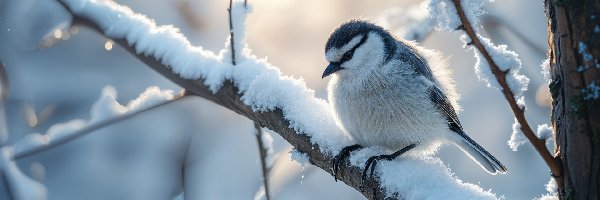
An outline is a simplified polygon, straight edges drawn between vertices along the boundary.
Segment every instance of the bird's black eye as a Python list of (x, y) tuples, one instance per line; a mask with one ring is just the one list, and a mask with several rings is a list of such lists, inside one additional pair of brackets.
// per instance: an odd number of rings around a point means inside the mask
[(350, 51), (346, 52), (343, 56), (343, 60), (346, 61), (351, 59), (353, 55), (353, 51)]

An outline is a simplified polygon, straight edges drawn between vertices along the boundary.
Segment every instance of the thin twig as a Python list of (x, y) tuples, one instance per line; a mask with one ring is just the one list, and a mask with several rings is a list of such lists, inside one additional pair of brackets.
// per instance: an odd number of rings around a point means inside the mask
[(0, 60), (0, 101), (4, 101), (7, 98), (9, 90), (9, 84), (7, 72), (5, 66), (5, 64)]
[(265, 196), (267, 200), (271, 199), (270, 195), (269, 182), (269, 177), (270, 167), (266, 166), (268, 165), (266, 161), (267, 159), (267, 150), (264, 145), (263, 140), (263, 132), (261, 127), (259, 123), (255, 122), (254, 121), (254, 125), (256, 130), (256, 138), (258, 145), (260, 158), (263, 178), (263, 184), (265, 192)]
[(4, 146), (9, 136), (8, 135), (8, 128), (6, 123), (5, 102), (8, 96), (9, 90), (9, 82), (7, 73), (4, 62), (3, 63), (1, 59), (0, 62), (0, 114), (0, 146)]
[(541, 156), (549, 167), (553, 177), (558, 178), (562, 177), (562, 168), (560, 162), (560, 160), (551, 155), (545, 145), (546, 141), (537, 137), (531, 128), (524, 114), (524, 110), (519, 107), (513, 93), (509, 87), (506, 78), (508, 71), (504, 71), (500, 70), (496, 62), (492, 58), (489, 52), (485, 48), (467, 18), (461, 4), (460, 0), (452, 0), (456, 8), (457, 12), (462, 24), (460, 28), (464, 30), (471, 40), (471, 44), (474, 45), (483, 56), (489, 64), (491, 70), (502, 88), (502, 92), (507, 100), (513, 112), (515, 117), (521, 126), (521, 130), (523, 133), (533, 145), (536, 150)]
[[(256, 131), (256, 139), (259, 151), (260, 161), (261, 159), (261, 165), (263, 180), (263, 184), (265, 192), (265, 196), (267, 200), (271, 200), (269, 189), (269, 169), (266, 162), (267, 156), (267, 150), (265, 147), (262, 139), (263, 133), (262, 129), (259, 123), (255, 121), (254, 124)], [(236, 60), (235, 56), (236, 52), (234, 40), (233, 26), (232, 19), (232, 0), (230, 0), (229, 3), (228, 14), (229, 12), (230, 35), (230, 39), (232, 59), (232, 64), (236, 66)], [(245, 0), (244, 3), (244, 8), (247, 8), (247, 1)]]
[(182, 99), (187, 96), (178, 96), (173, 99), (150, 106), (139, 110), (128, 112), (122, 115), (107, 119), (100, 122), (91, 124), (68, 135), (59, 139), (54, 140), (50, 143), (33, 148), (26, 151), (19, 152), (15, 152), (13, 158), (16, 160), (28, 157), (35, 154), (46, 151), (53, 148), (61, 145), (65, 143), (81, 137), (93, 132), (97, 130), (131, 118), (138, 115), (146, 112), (175, 102)]
[(229, 3), (228, 13), (229, 15), (229, 28), (230, 36), (231, 54), (231, 61), (233, 65), (236, 65), (236, 60), (235, 53), (236, 55), (235, 49), (235, 45), (234, 40), (235, 42), (234, 35), (232, 17), (232, 1), (234, 0), (230, 0)]
[(7, 179), (7, 170), (5, 169), (1, 172), (0, 173), (0, 177), (2, 180), (3, 185), (5, 186), (4, 188), (8, 197), (8, 199), (14, 199), (15, 195), (13, 193), (12, 188), (9, 181)]

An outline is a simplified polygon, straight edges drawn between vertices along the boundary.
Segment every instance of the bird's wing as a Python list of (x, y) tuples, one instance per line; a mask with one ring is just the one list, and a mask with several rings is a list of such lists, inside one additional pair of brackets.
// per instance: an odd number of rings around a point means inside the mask
[(436, 83), (434, 79), (433, 74), (426, 61), (422, 58), (418, 52), (414, 47), (407, 45), (402, 45), (399, 47), (404, 49), (400, 50), (398, 55), (397, 55), (399, 60), (413, 67), (414, 71), (418, 74), (421, 75), (431, 82)]
[(437, 86), (433, 85), (428, 89), (430, 99), (438, 109), (438, 110), (444, 114), (445, 114), (447, 120), (449, 124), (449, 128), (455, 132), (463, 130), (459, 120), (455, 111), (447, 97), (444, 94)]
[[(413, 65), (414, 67), (415, 72), (423, 76), (433, 83), (437, 83), (436, 82), (434, 79), (431, 69), (425, 63), (425, 61), (419, 59), (417, 62), (419, 63)], [(442, 96), (444, 96), (443, 93)]]

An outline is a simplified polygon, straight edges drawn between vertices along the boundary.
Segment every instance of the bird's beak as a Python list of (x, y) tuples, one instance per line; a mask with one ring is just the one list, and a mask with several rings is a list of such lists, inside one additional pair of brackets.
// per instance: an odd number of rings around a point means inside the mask
[(325, 70), (322, 76), (322, 78), (324, 78), (337, 71), (341, 69), (342, 69), (339, 63), (330, 62), (330, 63)]

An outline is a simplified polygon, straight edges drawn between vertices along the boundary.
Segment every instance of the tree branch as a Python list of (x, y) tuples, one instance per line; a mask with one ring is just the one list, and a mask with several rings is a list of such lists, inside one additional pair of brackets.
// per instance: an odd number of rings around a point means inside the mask
[[(204, 80), (200, 78), (196, 80), (185, 79), (174, 73), (168, 66), (164, 65), (157, 58), (141, 53), (137, 54), (134, 47), (130, 46), (124, 38), (110, 38), (116, 43), (126, 50), (141, 61), (162, 75), (185, 89), (186, 94), (196, 95), (202, 97), (248, 118), (280, 135), (299, 151), (306, 154), (312, 164), (322, 169), (328, 173), (333, 174), (332, 167), (331, 169), (333, 156), (326, 153), (322, 152), (318, 144), (312, 144), (310, 137), (303, 133), (299, 133), (290, 127), (289, 121), (284, 118), (282, 110), (278, 108), (272, 111), (258, 112), (254, 112), (251, 107), (245, 105), (241, 99), (241, 95), (231, 80), (225, 80), (219, 90), (215, 94), (204, 84)], [(367, 199), (396, 199), (399, 197), (387, 197), (386, 193), (381, 185), (379, 175), (375, 174), (371, 177), (367, 178), (361, 189), (361, 180), (362, 170), (358, 167), (350, 165), (348, 159), (344, 159), (337, 174), (339, 180), (361, 192)], [(103, 32), (95, 23), (73, 12), (65, 4), (65, 8), (70, 11), (73, 16), (73, 24), (80, 24), (89, 27), (102, 34)]]
[(164, 106), (182, 99), (184, 99), (185, 95), (183, 96), (178, 96), (171, 100), (166, 101), (138, 110), (130, 111), (121, 115), (101, 121), (96, 123), (90, 124), (66, 136), (53, 141), (45, 145), (41, 145), (24, 151), (15, 152), (13, 159), (16, 160), (28, 157), (35, 154), (48, 150), (61, 145), (65, 143), (76, 139), (100, 129), (105, 127), (128, 119), (151, 110)]
[(499, 84), (502, 88), (502, 93), (508, 102), (515, 117), (521, 126), (521, 130), (537, 151), (549, 167), (553, 177), (555, 177), (559, 183), (562, 176), (562, 168), (560, 162), (560, 160), (551, 155), (545, 145), (546, 141), (537, 137), (531, 128), (524, 114), (524, 110), (519, 107), (513, 93), (510, 89), (506, 79), (507, 71), (502, 71), (481, 42), (466, 15), (462, 7), (460, 0), (452, 0), (455, 6), (462, 25), (459, 28), (464, 30), (471, 40), (471, 44), (475, 46), (489, 64), (490, 68)]

